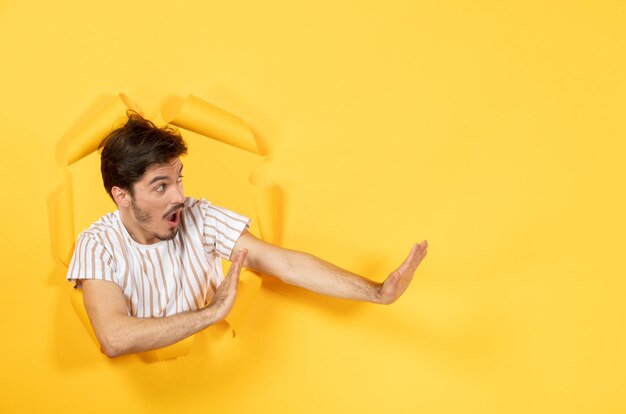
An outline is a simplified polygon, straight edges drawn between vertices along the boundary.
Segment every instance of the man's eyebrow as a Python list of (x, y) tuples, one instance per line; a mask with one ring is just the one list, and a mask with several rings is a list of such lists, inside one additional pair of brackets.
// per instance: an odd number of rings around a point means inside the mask
[(160, 180), (165, 180), (169, 178), (168, 176), (157, 176), (150, 180), (149, 185), (151, 185), (156, 182)]
[[(170, 178), (167, 176), (157, 176), (153, 178), (152, 178), (149, 183), (148, 185), (151, 185), (156, 182), (160, 180), (166, 180)], [(183, 167), (182, 163), (181, 166), (179, 170), (179, 176), (182, 171)]]

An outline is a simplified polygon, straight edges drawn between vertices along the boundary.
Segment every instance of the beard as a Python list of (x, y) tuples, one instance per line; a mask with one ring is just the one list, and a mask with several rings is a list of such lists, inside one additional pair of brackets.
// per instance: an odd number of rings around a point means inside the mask
[[(131, 206), (136, 219), (140, 224), (144, 225), (152, 220), (152, 215), (148, 212), (140, 208), (134, 201), (131, 197)], [(153, 233), (154, 237), (162, 241), (166, 241), (175, 238), (178, 232), (178, 227), (171, 229), (169, 233), (164, 235), (163, 234)]]
[(169, 235), (165, 235), (155, 234), (155, 237), (162, 241), (164, 241), (171, 240), (175, 238), (178, 232), (178, 228), (174, 228)]

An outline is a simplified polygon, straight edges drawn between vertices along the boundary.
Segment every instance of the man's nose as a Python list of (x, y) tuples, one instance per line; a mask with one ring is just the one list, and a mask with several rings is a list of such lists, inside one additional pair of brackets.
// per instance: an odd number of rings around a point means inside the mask
[(182, 184), (181, 185), (177, 185), (174, 191), (174, 196), (172, 203), (175, 204), (179, 204), (183, 203), (185, 199), (184, 194), (184, 192)]

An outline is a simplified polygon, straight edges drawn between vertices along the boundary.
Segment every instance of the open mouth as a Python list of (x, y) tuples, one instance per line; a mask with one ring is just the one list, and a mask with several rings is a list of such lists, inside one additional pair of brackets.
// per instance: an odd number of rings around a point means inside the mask
[(167, 216), (166, 215), (166, 219), (170, 225), (175, 226), (177, 226), (179, 222), (181, 210), (178, 210)]

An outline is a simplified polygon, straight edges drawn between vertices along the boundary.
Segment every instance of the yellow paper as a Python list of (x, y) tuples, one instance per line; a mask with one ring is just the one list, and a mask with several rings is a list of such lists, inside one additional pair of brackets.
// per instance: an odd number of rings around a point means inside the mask
[[(0, 413), (70, 413), (84, 409), (115, 414), (218, 411), (222, 413), (338, 413), (626, 414), (626, 263), (624, 256), (625, 213), (626, 95), (626, 1), (430, 2), (403, 0), (388, 2), (225, 2), (144, 2), (112, 1), (104, 9), (95, 2), (30, 2), (9, 0), (0, 2), (0, 29), (5, 60), (0, 78), (4, 151), (1, 165), (4, 178), (2, 221), (3, 329)], [(197, 335), (190, 356), (149, 366), (135, 356), (108, 360), (92, 344), (74, 314), (62, 265), (47, 248), (51, 241), (46, 227), (53, 218), (51, 194), (67, 175), (56, 163), (56, 144), (96, 98), (117, 88), (130, 94), (153, 119), (162, 98), (186, 90), (233, 113), (269, 137), (274, 181), (282, 185), (285, 197), (282, 245), (306, 251), (379, 282), (402, 262), (412, 242), (429, 239), (429, 253), (400, 301), (384, 307), (312, 295), (268, 277), (234, 343), (223, 323)], [(185, 163), (187, 193), (245, 213), (256, 221), (253, 197), (221, 197), (225, 192), (244, 192), (238, 160), (224, 176), (195, 178), (207, 190), (195, 191), (188, 166), (197, 153), (193, 147)], [(93, 193), (105, 193), (96, 171), (87, 194), (74, 182), (73, 197), (114, 209), (113, 202), (91, 201)], [(221, 146), (248, 156), (255, 154), (211, 140)], [(186, 138), (201, 139), (199, 135), (180, 128)], [(267, 391), (282, 390), (280, 402)], [(215, 159), (203, 149), (207, 164)]]
[(74, 230), (74, 224), (73, 203), (71, 178), (68, 173), (66, 181), (58, 191), (53, 204), (53, 211), (51, 215), (54, 221), (52, 226), (53, 238), (53, 250), (57, 258), (68, 268), (75, 245)]
[(283, 202), (282, 189), (276, 184), (272, 184), (261, 186), (255, 186), (255, 207), (258, 220), (258, 224), (262, 239), (273, 244), (279, 244), (281, 239), (282, 204)]
[(149, 362), (163, 361), (188, 355), (192, 347), (194, 340), (194, 335), (192, 335), (178, 342), (168, 346), (150, 351), (143, 352), (139, 354), (142, 360)]
[(144, 112), (140, 106), (133, 101), (126, 95), (124, 93), (120, 93), (118, 96), (128, 109), (133, 111), (144, 117), (146, 116)]
[(177, 126), (223, 142), (245, 150), (254, 153), (262, 155), (252, 132), (248, 125), (238, 117), (202, 100), (194, 95), (189, 95), (185, 102), (173, 101), (163, 107), (163, 119), (167, 122)]
[[(70, 165), (96, 150), (104, 137), (112, 130), (117, 127), (122, 125), (126, 120), (125, 115), (127, 108), (120, 96), (110, 98), (101, 110), (91, 117), (81, 126), (70, 132), (68, 139), (67, 161), (67, 165)], [(124, 99), (129, 103), (132, 102), (124, 95)]]
[(254, 301), (261, 287), (262, 279), (255, 273), (246, 269), (242, 269), (240, 276), (240, 281), (234, 305), (227, 317), (226, 320), (231, 326), (235, 332), (241, 327)]

